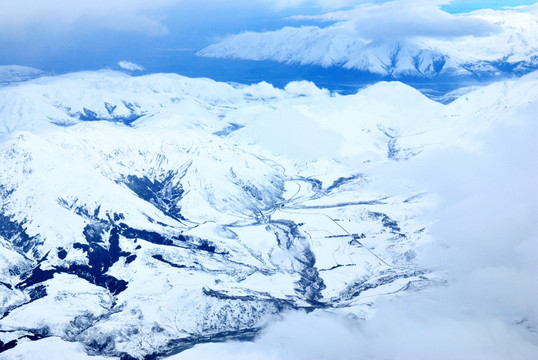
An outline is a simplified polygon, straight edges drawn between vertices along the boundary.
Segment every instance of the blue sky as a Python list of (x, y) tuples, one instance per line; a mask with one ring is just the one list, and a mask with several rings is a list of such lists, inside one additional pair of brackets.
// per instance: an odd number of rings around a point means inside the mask
[(489, 8), (496, 9), (500, 9), (507, 6), (512, 6), (531, 5), (537, 1), (531, 0), (514, 0), (510, 1), (496, 0), (454, 0), (449, 4), (441, 7), (445, 10), (454, 13), (471, 11), (479, 9)]
[[(0, 2), (0, 65), (16, 64), (30, 66), (58, 72), (113, 67), (120, 60), (139, 62), (150, 71), (174, 71), (172, 64), (184, 62), (195, 51), (208, 45), (220, 36), (247, 30), (260, 31), (277, 29), (285, 25), (298, 25), (281, 20), (290, 15), (316, 15), (369, 2), (364, 0), (237, 0), (233, 2), (221, 0), (154, 0), (150, 2), (143, 0), (81, 0), (77, 1), (59, 0), (19, 0)], [(531, 4), (536, 1), (427, 0), (398, 0), (402, 7), (406, 7), (407, 2), (422, 2), (430, 7), (435, 3), (448, 12), (459, 12), (491, 7), (495, 8)], [(373, 1), (379, 3), (387, 1)]]

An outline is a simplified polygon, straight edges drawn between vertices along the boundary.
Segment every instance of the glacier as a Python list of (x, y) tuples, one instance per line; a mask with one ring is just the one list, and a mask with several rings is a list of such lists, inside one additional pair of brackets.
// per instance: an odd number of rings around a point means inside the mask
[(179, 354), (197, 344), (251, 339), (285, 312), (334, 313), (358, 320), (370, 317), (374, 302), (443, 285), (448, 281), (420, 258), (419, 249), (435, 240), (430, 235), (431, 220), (421, 215), (436, 205), (436, 196), (417, 181), (388, 186), (386, 170), (396, 166), (406, 168), (434, 151), (481, 151), (477, 137), (497, 127), (534, 121), (538, 102), (538, 72), (460, 93), (450, 105), (434, 101), (402, 82), (380, 82), (351, 95), (338, 95), (307, 82), (294, 82), (279, 90), (266, 82), (250, 85), (230, 84), (169, 74), (134, 76), (107, 70), (46, 76), (0, 87), (0, 355), (8, 359), (29, 354), (41, 356), (36, 349), (61, 349), (73, 357), (149, 359)]

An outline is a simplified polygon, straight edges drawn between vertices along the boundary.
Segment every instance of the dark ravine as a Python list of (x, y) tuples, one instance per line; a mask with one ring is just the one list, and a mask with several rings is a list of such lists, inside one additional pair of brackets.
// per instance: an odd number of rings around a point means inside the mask
[(27, 234), (23, 223), (18, 222), (13, 220), (12, 217), (2, 213), (0, 208), (0, 236), (2, 237), (11, 243), (16, 247), (21, 249), (24, 254), (32, 249), (33, 249), (36, 244), (36, 242), (40, 242), (39, 238), (31, 237)]
[(415, 271), (404, 272), (400, 272), (390, 271), (374, 279), (369, 279), (365, 281), (359, 281), (355, 283), (349, 285), (346, 290), (341, 293), (338, 299), (332, 299), (333, 301), (338, 302), (343, 301), (350, 300), (359, 296), (362, 292), (376, 288), (384, 285), (389, 284), (399, 279), (406, 279), (423, 275), (427, 273), (425, 270), (413, 270)]
[(289, 220), (272, 220), (266, 227), (275, 233), (279, 247), (288, 250), (293, 249), (295, 252), (295, 259), (304, 266), (300, 273), (301, 278), (296, 284), (296, 291), (304, 300), (313, 305), (321, 305), (318, 300), (322, 299), (322, 290), (326, 288), (315, 265), (316, 261), (314, 253), (310, 250), (307, 237), (302, 232), (297, 224)]
[(152, 180), (145, 176), (143, 177), (138, 177), (134, 175), (128, 175), (123, 181), (137, 196), (155, 206), (166, 215), (181, 222), (186, 219), (181, 214), (181, 209), (177, 204), (183, 195), (184, 191), (177, 179), (182, 177), (184, 175), (170, 171), (164, 175), (163, 179), (161, 180), (154, 179)]
[[(49, 336), (49, 331), (47, 327), (40, 329), (35, 329), (31, 330), (25, 329), (26, 334), (21, 336), (16, 336), (10, 340), (7, 340), (7, 342), (0, 341), (0, 353), (1, 353), (16, 347), (19, 341), (23, 339), (27, 339), (31, 341), (36, 341), (45, 338)], [(9, 333), (13, 331), (0, 330), (0, 333)]]
[[(85, 107), (81, 111), (73, 112), (70, 107), (60, 106), (56, 107), (75, 120), (84, 121), (106, 121), (116, 123), (120, 123), (129, 126), (134, 122), (147, 114), (146, 112), (142, 111), (139, 105), (135, 103), (130, 103), (124, 100), (120, 102), (129, 110), (130, 114), (128, 115), (118, 115), (114, 113), (117, 106), (107, 102), (103, 104), (108, 113), (100, 115), (98, 111), (94, 111)], [(64, 124), (65, 127), (73, 124)]]
[[(178, 354), (199, 344), (232, 341), (253, 341), (263, 328), (257, 327), (255, 328), (244, 329), (238, 330), (221, 332), (209, 335), (201, 336), (200, 335), (187, 337), (183, 339), (171, 340), (168, 344), (168, 350), (158, 353), (146, 356), (143, 360), (155, 360)], [(126, 357), (124, 359), (128, 360), (135, 359)]]

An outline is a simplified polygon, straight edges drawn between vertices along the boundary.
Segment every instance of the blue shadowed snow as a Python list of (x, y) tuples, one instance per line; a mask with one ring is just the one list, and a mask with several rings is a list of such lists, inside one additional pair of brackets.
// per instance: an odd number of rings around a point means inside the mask
[(244, 125), (242, 125), (234, 123), (230, 123), (229, 126), (217, 132), (214, 132), (214, 135), (221, 136), (226, 136), (235, 131), (240, 129), (244, 127)]

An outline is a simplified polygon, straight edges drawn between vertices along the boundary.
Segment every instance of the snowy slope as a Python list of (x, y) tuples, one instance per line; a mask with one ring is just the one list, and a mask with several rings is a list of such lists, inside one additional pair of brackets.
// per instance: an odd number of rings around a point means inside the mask
[(201, 56), (223, 58), (233, 58), (255, 60), (269, 60), (307, 65), (336, 66), (397, 78), (405, 76), (418, 77), (453, 76), (489, 76), (512, 72), (525, 73), (538, 68), (538, 19), (536, 15), (535, 7), (529, 7), (526, 11), (516, 10), (495, 11), (491, 10), (482, 10), (458, 16), (484, 20), (500, 30), (484, 37), (468, 36), (446, 39), (419, 37), (412, 37), (399, 40), (363, 40), (354, 27), (352, 9), (349, 16), (341, 16), (336, 24), (326, 27), (307, 26), (299, 27), (286, 27), (275, 31), (259, 33), (247, 32), (229, 36), (197, 53)]
[(525, 120), (538, 104), (538, 76), (535, 72), (518, 80), (494, 84), (466, 94), (447, 106), (434, 102), (413, 88), (398, 82), (381, 82), (350, 96), (335, 95), (306, 82), (291, 83), (282, 91), (266, 83), (244, 86), (163, 74), (133, 77), (107, 70), (43, 78), (0, 89), (0, 342), (1, 355), (11, 360), (39, 346), (59, 346), (74, 354), (83, 350), (92, 355), (140, 358), (172, 354), (198, 343), (250, 338), (282, 312), (297, 309), (326, 309), (363, 319), (370, 311), (369, 305), (378, 298), (404, 291), (415, 291), (438, 282), (438, 275), (421, 265), (414, 249), (429, 241), (429, 223), (417, 215), (433, 204), (435, 198), (413, 183), (387, 188), (379, 169), (449, 147), (477, 148), (475, 137), (493, 126)]
[(8, 85), (8, 84), (20, 82), (29, 80), (45, 75), (45, 72), (41, 71), (41, 70), (29, 67), (16, 65), (11, 65), (7, 66), (3, 64), (0, 68), (0, 86)]
[(360, 55), (359, 49), (366, 45), (358, 38), (353, 39), (354, 31), (352, 27), (346, 24), (324, 28), (313, 26), (306, 26), (298, 28), (290, 27), (285, 27), (279, 30), (265, 33), (246, 32), (230, 37), (197, 53), (202, 56), (230, 58), (238, 58), (256, 60), (265, 60), (269, 59), (281, 62), (307, 64), (319, 64), (323, 66), (344, 63), (355, 57)]

